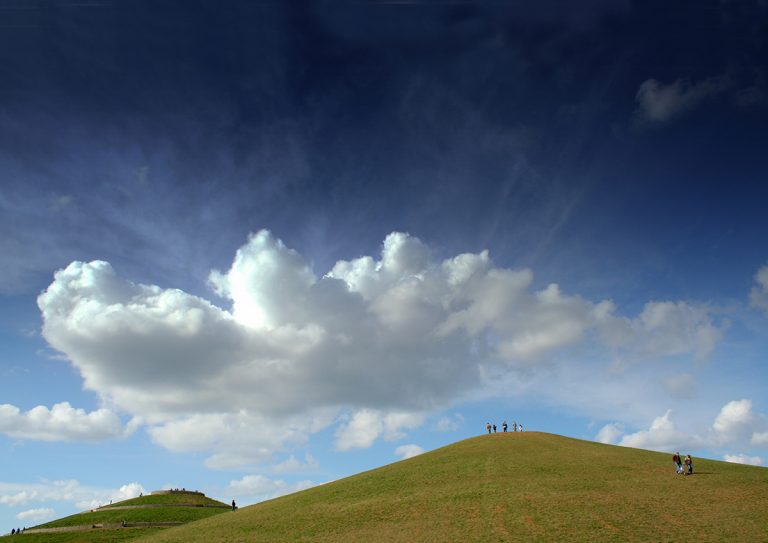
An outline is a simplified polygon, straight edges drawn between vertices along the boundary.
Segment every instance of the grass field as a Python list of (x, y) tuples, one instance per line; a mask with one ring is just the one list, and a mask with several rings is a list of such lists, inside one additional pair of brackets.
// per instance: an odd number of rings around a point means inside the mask
[(713, 461), (695, 460), (696, 473), (691, 476), (675, 476), (670, 455), (582, 441), (548, 434), (529, 432), (481, 436), (378, 469), (230, 513), (162, 531), (139, 541), (148, 543), (177, 542), (385, 542), (632, 541), (719, 541), (768, 542), (768, 469)]

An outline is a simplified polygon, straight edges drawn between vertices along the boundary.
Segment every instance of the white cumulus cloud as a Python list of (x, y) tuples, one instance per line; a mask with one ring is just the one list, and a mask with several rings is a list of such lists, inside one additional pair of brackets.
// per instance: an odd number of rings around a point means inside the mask
[[(689, 354), (706, 356), (720, 339), (722, 330), (713, 322), (707, 309), (683, 302), (651, 302), (637, 318), (621, 316), (611, 301), (594, 302), (563, 292), (556, 283), (534, 290), (532, 270), (495, 267), (487, 251), (461, 254), (438, 262), (429, 248), (415, 236), (392, 232), (383, 242), (380, 255), (337, 261), (325, 275), (317, 276), (301, 256), (265, 230), (254, 234), (237, 252), (229, 270), (210, 272), (210, 285), (232, 306), (225, 308), (183, 291), (135, 283), (119, 276), (107, 261), (75, 262), (56, 273), (52, 283), (38, 298), (46, 341), (65, 356), (82, 375), (85, 387), (98, 393), (106, 404), (143, 422), (155, 442), (173, 451), (211, 451), (208, 466), (226, 468), (268, 462), (272, 456), (339, 420), (336, 446), (341, 450), (369, 447), (376, 439), (400, 439), (431, 413), (483, 387), (490, 373), (531, 372), (542, 366), (551, 366), (559, 352), (588, 343), (593, 349), (651, 356)], [(102, 433), (120, 433), (113, 417), (100, 412)]]
[(745, 439), (752, 435), (759, 418), (753, 413), (751, 400), (747, 399), (732, 401), (722, 407), (715, 420), (712, 427), (715, 432), (723, 442), (732, 442), (741, 439)]
[(615, 444), (624, 433), (624, 428), (622, 424), (616, 423), (610, 423), (603, 426), (596, 436), (595, 440), (601, 443), (611, 444)]
[(118, 488), (107, 488), (82, 485), (78, 480), (65, 480), (49, 481), (45, 480), (37, 483), (14, 483), (0, 482), (0, 504), (16, 507), (25, 505), (29, 503), (39, 503), (52, 501), (61, 502), (69, 502), (81, 509), (91, 509), (107, 503), (111, 500), (119, 501), (135, 497), (145, 492), (143, 486), (135, 482), (129, 483)]
[(668, 410), (665, 414), (653, 420), (649, 429), (623, 436), (618, 445), (662, 451), (670, 451), (676, 449), (689, 449), (696, 448), (702, 445), (702, 440), (699, 436), (685, 432), (678, 428), (672, 419), (672, 411)]
[(405, 459), (411, 458), (424, 453), (424, 449), (418, 445), (412, 444), (408, 444), (397, 447), (394, 452), (395, 455)]
[(735, 463), (745, 464), (757, 466), (763, 466), (763, 458), (756, 456), (750, 456), (742, 454), (737, 454), (733, 455), (729, 454), (724, 455), (724, 460), (728, 462)]
[(404, 437), (403, 429), (410, 429), (420, 426), (425, 416), (417, 413), (405, 413), (401, 412), (389, 413), (368, 409), (363, 409), (354, 413), (348, 422), (339, 427), (336, 433), (336, 449), (342, 451), (358, 448), (369, 448), (378, 437), (383, 436), (386, 440), (393, 441)]
[(625, 435), (622, 424), (611, 423), (602, 428), (596, 439), (606, 443), (616, 443), (620, 445), (662, 451), (702, 448), (715, 448), (726, 445), (731, 446), (743, 446), (768, 444), (768, 439), (762, 442), (762, 432), (768, 424), (764, 415), (753, 411), (751, 399), (743, 399), (729, 402), (722, 407), (715, 417), (711, 427), (681, 429), (673, 418), (672, 410), (667, 410), (665, 414), (654, 419), (648, 429)]
[(55, 510), (51, 508), (36, 508), (20, 512), (16, 516), (16, 518), (23, 521), (33, 521), (38, 522), (46, 520), (53, 518), (55, 514)]
[(283, 480), (279, 480), (271, 479), (262, 475), (247, 475), (240, 479), (230, 481), (227, 487), (228, 494), (238, 497), (243, 497), (258, 500), (264, 500), (296, 492), (310, 488), (316, 484), (311, 481), (305, 480), (293, 483), (288, 483)]
[(88, 413), (82, 409), (74, 408), (67, 402), (61, 402), (53, 405), (50, 409), (41, 405), (24, 412), (15, 406), (7, 404), (0, 405), (0, 432), (16, 438), (50, 441), (97, 441), (120, 436), (126, 433), (118, 416), (113, 412), (107, 409), (101, 409)]

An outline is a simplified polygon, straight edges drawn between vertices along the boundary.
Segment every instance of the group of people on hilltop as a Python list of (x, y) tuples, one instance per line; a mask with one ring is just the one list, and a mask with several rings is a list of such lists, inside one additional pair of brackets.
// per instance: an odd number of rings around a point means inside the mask
[[(488, 434), (497, 433), (497, 428), (496, 424), (492, 424), (489, 422), (487, 422), (486, 427)], [(521, 433), (523, 430), (523, 425), (514, 421), (512, 427), (514, 432), (520, 431)], [(505, 419), (502, 424), (502, 428), (503, 432), (507, 432), (509, 427)]]
[(11, 535), (19, 535), (25, 532), (26, 531), (26, 527), (22, 528), (24, 529), (13, 529), (11, 533)]
[(682, 460), (679, 452), (676, 452), (673, 456), (673, 461), (677, 474), (681, 474), (686, 475), (693, 474), (693, 467), (692, 458), (690, 454), (686, 455), (685, 459)]

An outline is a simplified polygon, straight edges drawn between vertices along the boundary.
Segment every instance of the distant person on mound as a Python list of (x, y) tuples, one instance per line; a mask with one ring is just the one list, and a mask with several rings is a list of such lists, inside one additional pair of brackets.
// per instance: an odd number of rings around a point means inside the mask
[(692, 474), (693, 472), (693, 467), (691, 455), (687, 455), (684, 462), (686, 467), (686, 475), (688, 474)]
[(506, 433), (508, 428), (508, 424), (507, 424), (506, 420), (504, 420), (502, 425), (503, 431), (504, 432)]
[(497, 427), (494, 423), (493, 425), (493, 432), (496, 433), (497, 431)]
[(492, 428), (490, 423), (489, 421), (486, 425), (486, 427), (488, 434), (491, 434)]
[(513, 432), (517, 432), (517, 426), (518, 426), (516, 422), (513, 421)]
[(673, 456), (673, 460), (675, 467), (676, 473), (678, 474), (682, 474), (683, 472), (682, 462), (680, 456), (679, 452), (676, 452)]
[(522, 432), (523, 432), (523, 427), (521, 423), (517, 426), (519, 426), (519, 431)]
[(232, 511), (235, 511), (237, 507), (236, 508), (236, 503), (234, 499), (232, 501), (231, 507), (232, 505)]

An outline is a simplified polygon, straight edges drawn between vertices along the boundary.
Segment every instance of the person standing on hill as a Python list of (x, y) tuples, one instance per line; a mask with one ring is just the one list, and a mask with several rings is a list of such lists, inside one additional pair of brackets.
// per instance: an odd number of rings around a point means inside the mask
[(232, 510), (233, 511), (235, 511), (237, 507), (236, 508), (236, 503), (234, 499), (233, 499), (231, 504)]
[(506, 433), (508, 428), (508, 424), (507, 424), (506, 420), (504, 420), (502, 425), (503, 431), (504, 432)]
[(690, 454), (689, 453), (686, 457), (684, 462), (686, 467), (686, 475), (693, 474), (693, 468), (692, 459)]
[(497, 428), (496, 424), (493, 424), (493, 433), (497, 433)]
[(679, 451), (678, 453), (677, 451), (673, 456), (673, 461), (675, 465), (675, 469), (677, 474), (682, 474), (683, 472), (682, 464)]
[(492, 428), (490, 422), (487, 422), (486, 427), (488, 434), (491, 434)]

